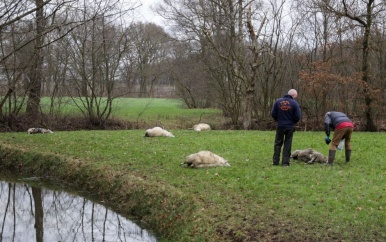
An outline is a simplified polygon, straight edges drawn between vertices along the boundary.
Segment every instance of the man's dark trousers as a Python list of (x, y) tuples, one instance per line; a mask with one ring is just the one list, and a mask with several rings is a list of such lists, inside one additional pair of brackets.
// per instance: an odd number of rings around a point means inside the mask
[(290, 163), (291, 148), (292, 144), (293, 134), (295, 130), (294, 128), (280, 128), (278, 127), (276, 131), (273, 160), (273, 165), (279, 165), (280, 155), (282, 146), (284, 142), (284, 144), (282, 160), (282, 165), (289, 165)]

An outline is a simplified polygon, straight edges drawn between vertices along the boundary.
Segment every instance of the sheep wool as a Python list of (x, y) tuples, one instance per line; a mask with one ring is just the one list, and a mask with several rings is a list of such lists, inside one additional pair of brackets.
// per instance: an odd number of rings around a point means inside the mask
[(327, 163), (328, 161), (328, 157), (315, 150), (308, 148), (309, 149), (300, 150), (296, 150), (291, 154), (290, 158), (308, 163), (309, 164), (316, 163), (314, 162), (321, 163)]
[(193, 130), (198, 131), (207, 131), (211, 130), (211, 129), (210, 125), (204, 123), (201, 123), (197, 124), (193, 126)]
[(226, 160), (222, 157), (209, 151), (200, 151), (200, 152), (192, 154), (186, 157), (186, 160), (182, 163), (180, 164), (182, 165), (186, 164), (188, 167), (195, 168), (213, 167), (218, 166), (230, 166), (230, 165), (227, 160)]
[(43, 133), (41, 134), (49, 133), (53, 133), (50, 129), (40, 128), (29, 128), (27, 131), (28, 134), (34, 134)]
[(175, 137), (172, 133), (160, 127), (154, 127), (154, 128), (146, 130), (145, 137), (157, 137), (162, 136), (171, 137)]

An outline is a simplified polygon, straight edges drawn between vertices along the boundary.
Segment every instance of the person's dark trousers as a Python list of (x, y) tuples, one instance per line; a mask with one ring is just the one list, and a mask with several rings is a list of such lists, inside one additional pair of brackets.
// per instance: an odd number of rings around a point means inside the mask
[(281, 149), (282, 148), (284, 142), (283, 154), (282, 159), (282, 165), (289, 165), (290, 163), (290, 159), (294, 129), (295, 128), (277, 128), (276, 131), (273, 160), (273, 165), (279, 165)]

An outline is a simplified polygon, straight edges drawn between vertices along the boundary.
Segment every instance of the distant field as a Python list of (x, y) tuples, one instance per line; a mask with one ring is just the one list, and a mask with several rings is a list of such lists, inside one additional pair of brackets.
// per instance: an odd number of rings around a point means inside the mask
[[(189, 109), (184, 107), (183, 102), (179, 99), (149, 98), (116, 98), (113, 103), (113, 110), (112, 117), (120, 119), (128, 120), (132, 122), (147, 123), (151, 126), (163, 124), (162, 125), (169, 128), (187, 128), (198, 122), (205, 122), (211, 124), (211, 126), (215, 128), (223, 123), (224, 121), (221, 110), (217, 109)], [(59, 110), (61, 115), (80, 115), (81, 113), (71, 98), (62, 98), (59, 104), (59, 99), (55, 105)], [(41, 103), (43, 110), (47, 111), (50, 104), (49, 98), (43, 98)], [(81, 103), (78, 99), (78, 104), (81, 105)], [(105, 99), (101, 99), (102, 104)]]
[(118, 117), (122, 117), (130, 119), (135, 119), (139, 117), (144, 118), (149, 118), (153, 119), (162, 118), (164, 119), (168, 117), (178, 117), (195, 118), (207, 115), (220, 114), (222, 110), (214, 109), (188, 109), (183, 106), (183, 102), (178, 99), (160, 99), (138, 98), (120, 98), (115, 101), (114, 115)]

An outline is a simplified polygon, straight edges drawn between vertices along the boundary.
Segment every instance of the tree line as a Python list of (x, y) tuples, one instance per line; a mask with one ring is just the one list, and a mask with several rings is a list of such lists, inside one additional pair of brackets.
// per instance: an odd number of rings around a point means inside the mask
[[(308, 129), (320, 129), (325, 112), (335, 110), (344, 112), (354, 119), (358, 129), (369, 131), (384, 130), (386, 60), (385, 15), (386, 2), (379, 0), (312, 0), (308, 1), (290, 0), (194, 0), (190, 1), (174, 0), (162, 0), (153, 10), (167, 21), (165, 26), (137, 21), (134, 15), (139, 3), (135, 1), (103, 0), (23, 0), (19, 1), (5, 0), (0, 3), (0, 117), (3, 126), (12, 129), (16, 120), (22, 119), (32, 125), (41, 123), (48, 117), (59, 116), (69, 99), (73, 102), (91, 125), (102, 126), (112, 117), (114, 99), (120, 97), (180, 97), (188, 108), (220, 108), (234, 128), (251, 129), (262, 129), (273, 128), (270, 113), (273, 102), (291, 88), (297, 89), (303, 113), (302, 125)], [(41, 104), (41, 97), (50, 97), (50, 103)]]

